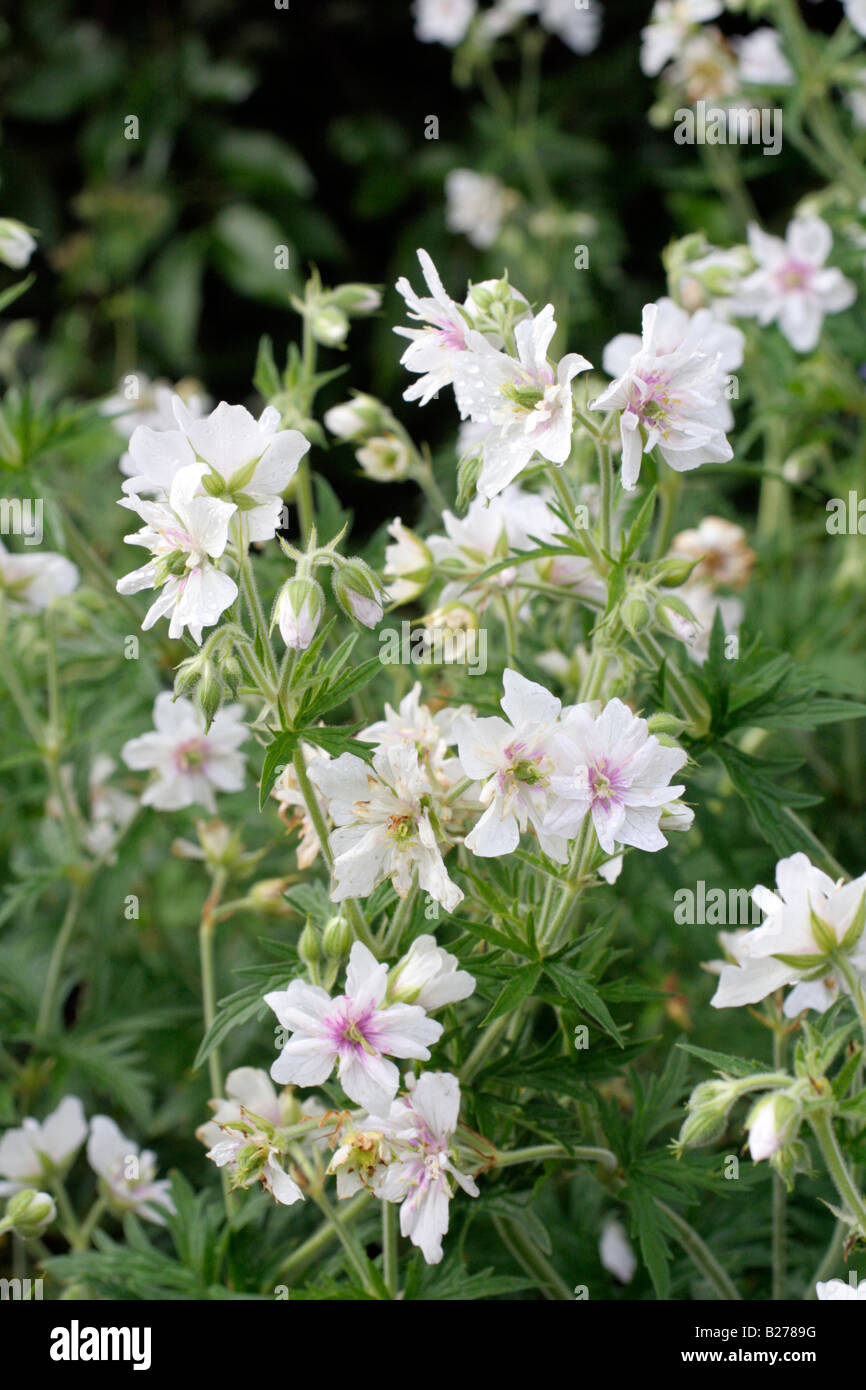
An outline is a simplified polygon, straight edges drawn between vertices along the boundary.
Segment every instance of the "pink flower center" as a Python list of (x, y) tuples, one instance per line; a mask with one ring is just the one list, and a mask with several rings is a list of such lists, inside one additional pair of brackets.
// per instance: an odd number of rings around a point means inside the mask
[(202, 770), (207, 761), (210, 754), (210, 747), (207, 739), (194, 737), (178, 745), (174, 752), (174, 760), (177, 771), (186, 774)]
[(792, 258), (784, 263), (776, 272), (776, 277), (779, 288), (783, 293), (788, 293), (809, 288), (814, 268), (811, 264)]
[(613, 806), (622, 806), (622, 794), (626, 789), (621, 780), (621, 769), (612, 767), (606, 758), (601, 758), (588, 771), (589, 790), (594, 804), (598, 804), (605, 813)]
[(342, 996), (337, 1002), (337, 1008), (325, 1023), (327, 1033), (335, 1049), (341, 1056), (378, 1053), (378, 1033), (374, 1020), (376, 1008), (371, 1004), (360, 1010), (349, 996)]

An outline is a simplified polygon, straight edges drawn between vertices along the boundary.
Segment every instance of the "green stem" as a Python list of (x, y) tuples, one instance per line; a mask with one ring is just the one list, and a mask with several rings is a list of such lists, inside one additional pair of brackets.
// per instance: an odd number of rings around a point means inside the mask
[(571, 1160), (597, 1162), (614, 1171), (618, 1165), (615, 1155), (606, 1148), (587, 1146), (577, 1146), (569, 1151), (557, 1144), (547, 1144), (534, 1146), (503, 1152), (497, 1151), (494, 1164), (497, 1169), (504, 1168), (527, 1162), (538, 1162), (550, 1159)]
[(853, 1180), (844, 1158), (829, 1114), (824, 1110), (819, 1110), (810, 1115), (809, 1119), (832, 1179), (843, 1201), (857, 1222), (861, 1236), (866, 1237), (866, 1205)]
[(741, 1296), (724, 1270), (698, 1234), (685, 1219), (665, 1203), (656, 1198), (656, 1206), (664, 1215), (673, 1229), (676, 1239), (697, 1268), (711, 1283), (720, 1299), (740, 1302)]
[(512, 1218), (503, 1216), (493, 1216), (493, 1225), (502, 1242), (526, 1272), (535, 1282), (540, 1292), (550, 1301), (572, 1301), (573, 1294), (538, 1246)]
[(484, 1063), (488, 1055), (508, 1026), (509, 1015), (506, 1013), (493, 1021), (486, 1029), (466, 1060), (460, 1072), (460, 1084), (465, 1088)]
[(317, 1205), (345, 1251), (350, 1263), (360, 1279), (366, 1292), (378, 1300), (379, 1294), (370, 1276), (369, 1261), (352, 1233), (340, 1219), (322, 1190), (313, 1185), (310, 1189), (310, 1197)]
[(398, 1237), (397, 1214), (394, 1203), (381, 1201), (383, 1264), (383, 1278), (392, 1299), (396, 1297), (398, 1292)]
[[(278, 1269), (277, 1277), (290, 1281), (299, 1274), (330, 1244), (338, 1238), (333, 1222), (325, 1220), (320, 1227), (289, 1256)], [(363, 1191), (337, 1210), (335, 1217), (336, 1222), (342, 1225), (352, 1223), (373, 1198), (369, 1191)]]
[(74, 929), (81, 900), (81, 891), (78, 886), (72, 885), (66, 911), (51, 954), (48, 972), (36, 1024), (36, 1037), (43, 1037), (50, 1029), (56, 1008), (60, 979), (65, 956)]
[(818, 1282), (823, 1282), (830, 1277), (838, 1266), (848, 1237), (848, 1232), (844, 1223), (837, 1221), (826, 1251), (820, 1263), (809, 1282), (802, 1298), (807, 1301), (817, 1300), (816, 1286)]
[[(774, 1170), (772, 1182), (772, 1291), (771, 1296), (774, 1301), (781, 1301), (785, 1299), (786, 1277), (786, 1211), (787, 1189), (784, 1179)], [(782, 1026), (782, 1019), (778, 1018), (773, 1035), (773, 1065), (775, 1070), (781, 1071), (784, 1066), (785, 1036)]]

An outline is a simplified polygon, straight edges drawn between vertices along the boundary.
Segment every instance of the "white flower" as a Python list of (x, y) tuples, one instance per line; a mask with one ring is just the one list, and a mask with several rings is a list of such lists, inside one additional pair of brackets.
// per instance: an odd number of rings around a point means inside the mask
[(518, 203), (518, 195), (493, 175), (481, 174), (466, 168), (450, 170), (445, 179), (446, 206), (446, 224), (449, 230), (465, 234), (472, 245), (482, 249), (489, 247), (496, 240), (502, 224)]
[(650, 23), (642, 30), (641, 69), (648, 76), (656, 76), (667, 64), (680, 55), (685, 41), (692, 32), (697, 24), (716, 18), (724, 11), (722, 0), (656, 0), (650, 18)]
[(75, 565), (65, 557), (53, 552), (23, 554), (9, 552), (0, 540), (0, 598), (6, 602), (11, 612), (37, 613), (48, 607), (58, 598), (66, 596), (74, 591), (79, 581), (79, 572)]
[(88, 1129), (81, 1100), (68, 1095), (42, 1123), (27, 1116), (20, 1127), (6, 1130), (0, 1142), (0, 1196), (9, 1195), (66, 1172), (87, 1135)]
[(85, 842), (90, 853), (96, 856), (107, 856), (111, 854), (119, 835), (131, 821), (137, 810), (138, 802), (136, 798), (120, 789), (107, 784), (116, 769), (115, 761), (105, 755), (97, 755), (92, 765), (89, 778), (90, 810), (90, 825), (86, 833)]
[(741, 82), (770, 86), (783, 86), (791, 84), (794, 79), (793, 69), (782, 51), (779, 36), (772, 27), (764, 26), (734, 41), (739, 60), (739, 74)]
[(704, 31), (693, 30), (685, 36), (674, 60), (663, 74), (663, 81), (673, 92), (676, 99), (683, 99), (692, 104), (700, 100), (710, 103), (729, 104), (726, 99), (739, 93), (740, 88), (738, 71), (731, 48), (719, 30), (714, 27)]
[(329, 840), (334, 859), (334, 885), (331, 895), (332, 901), (368, 896), (382, 880), (389, 876), (399, 896), (406, 896), (416, 871), (420, 888), (442, 904), (450, 913), (463, 898), (462, 891), (449, 879), (437, 843), (428, 808), (433, 789), (420, 764), (415, 745), (401, 744), (380, 748), (374, 756), (371, 770), (359, 757), (346, 752), (330, 762), (316, 761), (310, 765), (310, 777), (327, 800), (330, 817), (336, 827)]
[(258, 543), (272, 539), (280, 525), (284, 492), (310, 445), (298, 430), (279, 431), (280, 412), (268, 406), (257, 421), (243, 406), (222, 402), (206, 417), (195, 418), (178, 396), (172, 399), (178, 429), (154, 431), (142, 426), (131, 436), (130, 453), (139, 472), (124, 483), (124, 492), (168, 492), (177, 473), (197, 462), (201, 472), (201, 486), (211, 495), (240, 505), (244, 537)]
[(416, 534), (403, 525), (400, 517), (396, 517), (388, 526), (387, 530), (394, 543), (386, 546), (384, 574), (392, 603), (401, 604), (417, 598), (425, 589), (431, 576), (432, 556), (430, 549)]
[[(653, 335), (653, 350), (659, 357), (683, 349), (687, 352), (696, 351), (712, 358), (717, 358), (724, 373), (733, 373), (742, 365), (746, 338), (741, 330), (721, 319), (709, 308), (701, 308), (690, 314), (669, 298), (664, 297), (655, 302), (657, 311)], [(642, 351), (643, 343), (638, 334), (618, 334), (604, 348), (603, 366), (606, 373), (614, 378), (627, 374), (632, 359)]]
[(537, 13), (540, 0), (496, 0), (493, 6), (483, 11), (480, 17), (480, 30), (488, 39), (496, 39), (511, 31), (520, 19)]
[(282, 1026), (292, 1034), (270, 1072), (277, 1083), (293, 1083), (304, 1087), (320, 1085), (328, 1078), (337, 1062), (339, 1082), (349, 1098), (373, 1112), (387, 1108), (399, 1085), (399, 1070), (387, 1057), (429, 1060), (429, 1046), (438, 1041), (443, 1026), (428, 1017), (421, 1007), (402, 1003), (383, 1006), (387, 985), (388, 968), (357, 940), (351, 948), (346, 977), (346, 993), (332, 1000), (324, 990), (296, 978), (285, 991), (271, 992), (264, 998)]
[(749, 244), (758, 268), (743, 281), (732, 303), (732, 311), (740, 316), (755, 317), (762, 326), (777, 321), (782, 332), (796, 352), (810, 352), (817, 344), (825, 315), (845, 311), (856, 299), (856, 288), (837, 268), (824, 265), (832, 248), (832, 235), (829, 227), (820, 217), (796, 217), (789, 223), (784, 240), (767, 234), (752, 223), (749, 228)]
[(196, 804), (203, 805), (212, 815), (216, 810), (214, 791), (231, 792), (240, 790), (244, 785), (245, 759), (239, 748), (248, 736), (240, 704), (225, 706), (215, 716), (209, 731), (205, 731), (204, 717), (188, 699), (173, 700), (170, 692), (161, 692), (156, 698), (153, 711), (154, 731), (129, 740), (122, 748), (121, 755), (130, 769), (154, 771), (156, 778), (142, 793), (141, 803), (159, 810), (175, 810)]
[(449, 1073), (425, 1072), (415, 1083), (411, 1093), (394, 1101), (387, 1118), (370, 1117), (369, 1125), (381, 1131), (393, 1146), (396, 1156), (373, 1176), (373, 1190), (382, 1200), (401, 1203), (400, 1223), (401, 1233), (420, 1249), (428, 1263), (435, 1264), (442, 1260), (442, 1238), (448, 1230), (450, 1201), (456, 1184), (470, 1196), (478, 1196), (478, 1189), (473, 1179), (457, 1168), (451, 1140), (458, 1125), (460, 1094), (457, 1078)]
[(659, 824), (665, 804), (674, 801), (686, 788), (669, 785), (671, 778), (688, 759), (682, 748), (664, 746), (649, 730), (647, 721), (634, 715), (621, 700), (614, 698), (596, 715), (591, 705), (577, 705), (565, 710), (554, 745), (556, 770), (550, 781), (555, 800), (545, 822), (546, 829), (573, 839), (586, 815), (590, 813), (600, 846), (609, 856), (615, 853), (615, 845), (629, 845), (647, 851), (657, 851), (668, 844)]
[(843, 0), (843, 6), (846, 18), (852, 26), (861, 37), (866, 37), (866, 0)]
[(577, 6), (574, 0), (540, 0), (539, 19), (542, 27), (554, 34), (574, 52), (580, 54), (589, 53), (597, 46), (600, 34), (602, 7), (598, 0), (589, 0)]
[[(671, 554), (699, 562), (689, 577), (688, 585), (701, 582), (741, 589), (748, 579), (755, 553), (747, 546), (745, 533), (742, 527), (721, 517), (707, 515), (696, 528), (685, 530), (674, 537)], [(688, 600), (688, 592), (683, 596)]]
[(295, 577), (284, 584), (279, 593), (274, 608), (272, 623), (276, 623), (286, 647), (293, 650), (305, 650), (309, 647), (318, 628), (325, 606), (325, 597), (320, 585), (310, 577)]
[(474, 992), (476, 985), (474, 977), (467, 972), (459, 970), (457, 958), (438, 946), (433, 935), (421, 935), (414, 940), (410, 948), (391, 971), (388, 986), (388, 999), (417, 1004), (429, 1012), (467, 998)]
[[(175, 386), (161, 379), (152, 381), (140, 372), (121, 379), (116, 392), (102, 401), (99, 408), (100, 414), (109, 417), (116, 432), (128, 440), (138, 427), (146, 427), (156, 432), (179, 429), (173, 404), (175, 395), (180, 398), (193, 418), (201, 416), (208, 408), (211, 400), (194, 381), (181, 381)], [(138, 471), (130, 454), (125, 452), (120, 461), (120, 470), (131, 477)]]
[(411, 342), (400, 360), (407, 370), (420, 374), (420, 378), (403, 392), (406, 401), (417, 400), (424, 406), (442, 387), (452, 384), (466, 351), (467, 318), (445, 290), (431, 258), (425, 250), (419, 249), (417, 254), (430, 295), (419, 298), (405, 277), (398, 279), (396, 287), (408, 306), (409, 317), (427, 325), (419, 329), (398, 326), (393, 330)]
[(13, 219), (0, 218), (0, 261), (12, 269), (19, 270), (25, 268), (28, 264), (37, 244), (35, 239), (23, 224)]
[(156, 1180), (156, 1155), (150, 1150), (140, 1150), (140, 1146), (125, 1137), (112, 1119), (102, 1115), (95, 1115), (91, 1122), (87, 1151), (87, 1157), (91, 1167), (102, 1180), (106, 1195), (117, 1210), (134, 1212), (142, 1218), (161, 1225), (166, 1224), (161, 1211), (175, 1213), (168, 1180)]
[(551, 777), (555, 767), (551, 751), (562, 703), (544, 688), (508, 668), (504, 673), (501, 706), (508, 720), (499, 717), (477, 718), (462, 717), (457, 723), (459, 756), (467, 776), (483, 781), (479, 800), (486, 809), (464, 842), (479, 857), (491, 857), (509, 853), (518, 847), (520, 835), (531, 824), (543, 851), (560, 863), (567, 859), (566, 839), (549, 832), (544, 821), (551, 804)]
[(719, 986), (711, 1002), (717, 1008), (754, 1004), (781, 987), (803, 981), (818, 980), (832, 968), (827, 958), (828, 945), (848, 956), (852, 970), (860, 974), (866, 971), (866, 938), (862, 930), (862, 908), (866, 886), (866, 874), (849, 883), (836, 883), (812, 864), (804, 853), (797, 853), (776, 863), (777, 894), (759, 885), (750, 894), (766, 916), (761, 926), (747, 933), (737, 944), (738, 963), (722, 967)]
[[(847, 1300), (866, 1301), (866, 1278), (858, 1283), (846, 1283), (840, 1279), (833, 1279), (825, 1282), (817, 1282), (816, 1287), (816, 1293), (818, 1301), (842, 1301)], [(864, 15), (864, 32), (866, 32), (866, 15)]]
[(556, 329), (551, 303), (536, 316), (522, 320), (513, 331), (518, 360), (496, 349), (475, 329), (466, 336), (470, 352), (462, 362), (458, 404), (462, 414), (490, 426), (483, 442), (482, 469), (476, 486), (480, 495), (490, 498), (496, 495), (524, 469), (536, 453), (548, 461), (562, 465), (571, 454), (573, 406), (571, 382), (575, 375), (589, 369), (591, 364), (576, 352), (564, 356), (555, 369), (548, 360), (547, 352)]
[(396, 711), (386, 702), (384, 718), (365, 728), (358, 736), (362, 740), (378, 744), (382, 748), (413, 746), (419, 757), (430, 768), (446, 756), (446, 750), (456, 742), (455, 722), (467, 711), (468, 707), (453, 708), (445, 707), (433, 713), (427, 705), (420, 702), (421, 683), (417, 680), (410, 691), (402, 698)]
[(168, 502), (146, 500), (137, 496), (121, 499), (120, 504), (136, 512), (146, 524), (137, 532), (124, 537), (127, 543), (148, 549), (152, 554), (148, 563), (117, 581), (117, 592), (128, 595), (148, 588), (161, 590), (158, 597), (149, 609), (142, 624), (143, 631), (152, 627), (160, 617), (169, 616), (169, 637), (178, 638), (186, 627), (200, 645), (203, 627), (213, 626), (238, 595), (236, 582), (211, 562), (221, 557), (227, 546), (229, 525), (237, 509), (236, 504), (197, 494), (205, 469), (203, 464), (193, 464), (181, 469), (173, 478)]
[(622, 484), (626, 490), (633, 490), (639, 477), (642, 454), (657, 447), (663, 460), (676, 471), (687, 471), (707, 462), (727, 462), (734, 454), (724, 432), (731, 413), (724, 397), (725, 376), (720, 353), (702, 351), (702, 343), (712, 343), (717, 336), (716, 327), (689, 332), (680, 346), (672, 350), (657, 342), (660, 314), (659, 305), (651, 304), (644, 306), (642, 347), (632, 358), (626, 371), (589, 405), (592, 410), (621, 410), (620, 429), (622, 444)]
[(619, 1221), (609, 1218), (603, 1226), (599, 1244), (599, 1256), (602, 1266), (614, 1275), (620, 1283), (627, 1284), (631, 1282), (637, 1266), (637, 1260), (625, 1230)]
[(476, 0), (415, 0), (413, 11), (415, 18), (415, 35), (421, 42), (438, 42), (453, 48), (463, 39), (474, 16), (477, 8)]

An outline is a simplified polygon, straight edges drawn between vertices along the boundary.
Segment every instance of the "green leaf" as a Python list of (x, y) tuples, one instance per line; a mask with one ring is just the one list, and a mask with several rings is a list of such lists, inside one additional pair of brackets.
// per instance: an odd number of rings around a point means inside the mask
[(726, 1073), (733, 1077), (744, 1078), (766, 1071), (766, 1066), (754, 1061), (748, 1060), (724, 1053), (698, 1047), (688, 1043), (680, 1042), (676, 1044), (681, 1050), (697, 1057), (716, 1070)]
[(558, 993), (576, 1004), (583, 1011), (595, 1019), (608, 1034), (613, 1037), (621, 1048), (625, 1045), (623, 1037), (599, 992), (583, 973), (558, 963), (548, 962), (545, 968)]
[(541, 966), (526, 965), (518, 968), (518, 972), (505, 986), (485, 1017), (478, 1026), (485, 1027), (497, 1018), (513, 1010), (529, 995), (533, 993), (541, 972)]

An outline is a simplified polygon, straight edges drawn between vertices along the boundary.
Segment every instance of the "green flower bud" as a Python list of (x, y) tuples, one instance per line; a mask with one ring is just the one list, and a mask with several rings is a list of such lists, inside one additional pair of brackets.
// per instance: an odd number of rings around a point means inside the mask
[(677, 588), (686, 583), (695, 568), (700, 562), (700, 557), (694, 559), (672, 556), (661, 561), (655, 568), (652, 576), (656, 583), (666, 588)]
[(688, 1103), (688, 1114), (681, 1128), (676, 1145), (678, 1149), (703, 1146), (711, 1143), (723, 1132), (730, 1111), (736, 1098), (736, 1089), (731, 1082), (723, 1080), (713, 1080), (699, 1084), (693, 1091)]
[(332, 577), (332, 586), (336, 599), (346, 614), (369, 628), (373, 628), (381, 621), (383, 614), (383, 605), (389, 599), (372, 568), (359, 557), (351, 557), (344, 560)]
[(31, 1189), (24, 1189), (10, 1198), (2, 1225), (12, 1229), (25, 1240), (40, 1237), (56, 1217), (55, 1203), (49, 1194)]
[(320, 957), (320, 941), (319, 934), (309, 917), (298, 941), (298, 956), (307, 965), (316, 965)]
[(322, 944), (325, 955), (330, 959), (338, 961), (348, 955), (353, 939), (353, 934), (349, 923), (341, 914), (331, 918), (325, 926), (322, 939)]
[(316, 342), (324, 346), (337, 347), (343, 345), (348, 335), (349, 329), (349, 320), (347, 314), (335, 304), (330, 304), (316, 310), (311, 315), (311, 330)]

